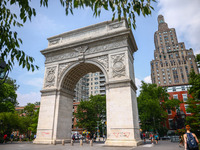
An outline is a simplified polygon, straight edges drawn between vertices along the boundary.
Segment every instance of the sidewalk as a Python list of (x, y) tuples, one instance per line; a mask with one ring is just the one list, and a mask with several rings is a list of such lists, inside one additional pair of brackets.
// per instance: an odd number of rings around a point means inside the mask
[(74, 143), (74, 146), (72, 146), (68, 143), (64, 145), (64, 146), (60, 144), (54, 145), (38, 145), (30, 143), (19, 143), (13, 144), (15, 143), (9, 144), (0, 144), (0, 150), (182, 150), (185, 148), (179, 148), (178, 143), (173, 143), (169, 141), (159, 141), (158, 145), (152, 144), (148, 141), (147, 144), (139, 146), (140, 147), (107, 147), (103, 145), (105, 144), (99, 143), (94, 143), (94, 144), (91, 148), (90, 144), (83, 143), (85, 144), (82, 146), (81, 147), (79, 143)]

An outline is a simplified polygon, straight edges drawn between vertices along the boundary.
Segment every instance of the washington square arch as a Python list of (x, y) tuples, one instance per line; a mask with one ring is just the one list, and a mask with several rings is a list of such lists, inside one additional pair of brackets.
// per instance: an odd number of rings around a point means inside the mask
[(128, 26), (127, 21), (123, 19), (120, 21), (108, 21), (86, 27), (68, 32), (49, 38), (48, 39), (48, 47), (40, 52), (46, 57), (45, 66), (44, 84), (41, 93), (41, 103), (37, 131), (37, 135), (34, 143), (39, 144), (51, 144), (54, 142), (59, 143), (63, 140), (67, 142), (71, 141), (72, 115), (74, 93), (74, 89), (79, 79), (88, 73), (101, 72), (105, 75), (106, 81), (105, 85), (106, 89), (107, 137), (105, 145), (112, 146), (136, 146), (141, 143), (139, 131), (138, 114), (136, 95), (135, 76), (134, 77), (133, 60), (134, 62), (133, 54), (137, 49), (134, 37), (131, 30)]

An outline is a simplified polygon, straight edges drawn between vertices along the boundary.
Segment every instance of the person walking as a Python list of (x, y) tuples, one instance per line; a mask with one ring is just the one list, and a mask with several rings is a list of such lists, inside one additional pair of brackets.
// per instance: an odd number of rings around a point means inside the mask
[(198, 147), (199, 142), (195, 134), (190, 132), (190, 126), (188, 125), (186, 125), (186, 133), (184, 135), (184, 140), (185, 150), (199, 150), (199, 145)]
[(4, 138), (4, 142), (3, 142), (5, 145), (7, 138), (7, 134), (5, 134), (3, 138)]
[(143, 132), (142, 137), (144, 141), (145, 144), (146, 142), (146, 137), (145, 132)]
[(94, 142), (96, 142), (96, 134), (93, 135)]
[(12, 143), (14, 136), (14, 134), (12, 132), (10, 137), (11, 143)]
[(154, 137), (152, 133), (150, 133), (150, 137), (151, 143), (152, 145), (154, 141)]
[(158, 134), (155, 134), (155, 141), (157, 145), (158, 143), (158, 138), (159, 140)]
[(183, 135), (180, 135), (179, 138), (179, 147), (185, 146), (184, 145)]

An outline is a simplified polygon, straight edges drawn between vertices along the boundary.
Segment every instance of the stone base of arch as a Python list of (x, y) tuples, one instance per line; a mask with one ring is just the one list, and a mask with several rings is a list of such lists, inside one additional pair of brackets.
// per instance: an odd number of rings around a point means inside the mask
[(142, 141), (140, 140), (133, 140), (135, 139), (129, 140), (123, 140), (109, 139), (110, 140), (106, 140), (105, 145), (106, 146), (137, 146), (142, 144)]
[(138, 117), (138, 113), (136, 95), (135, 91), (136, 87), (133, 81), (129, 79), (125, 79), (127, 80), (122, 80), (110, 82), (109, 81), (106, 85), (106, 90), (109, 91), (106, 96), (107, 102), (106, 100), (107, 110), (107, 139), (105, 143), (106, 146), (137, 146), (141, 144), (142, 142), (140, 138), (139, 126)]
[(57, 144), (61, 144), (63, 140), (66, 142), (64, 143), (70, 143), (71, 141), (71, 139), (64, 139), (51, 140), (37, 139), (36, 139), (32, 142), (35, 144), (55, 144), (53, 143)]

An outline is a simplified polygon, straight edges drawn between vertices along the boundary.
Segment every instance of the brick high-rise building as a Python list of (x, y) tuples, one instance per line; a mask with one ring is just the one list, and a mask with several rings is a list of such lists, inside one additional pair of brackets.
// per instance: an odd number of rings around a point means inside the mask
[(154, 60), (151, 61), (151, 75), (152, 83), (154, 83), (160, 86), (163, 86), (186, 85), (188, 84), (188, 79), (191, 69), (194, 69), (195, 73), (198, 73), (198, 70), (197, 65), (195, 61), (195, 57), (191, 48), (186, 50), (184, 42), (178, 42), (175, 29), (173, 28), (168, 28), (168, 24), (164, 21), (164, 17), (160, 14), (158, 17), (158, 31), (155, 32), (154, 37), (155, 50), (154, 53)]
[(196, 74), (200, 73), (198, 71), (197, 64), (195, 61), (195, 57), (192, 49), (186, 49), (184, 42), (178, 42), (175, 29), (173, 28), (168, 28), (168, 24), (164, 21), (164, 17), (160, 14), (158, 17), (158, 31), (155, 32), (154, 37), (155, 50), (154, 51), (154, 60), (151, 61), (151, 75), (152, 83), (159, 85), (157, 86), (167, 87), (167, 91), (171, 98), (178, 99), (184, 103), (181, 103), (179, 108), (175, 111), (168, 110), (168, 118), (166, 122), (166, 126), (172, 131), (180, 127), (176, 119), (178, 115), (191, 115), (191, 113), (186, 111), (188, 104), (186, 104), (187, 100), (189, 96), (187, 90), (190, 87), (189, 82), (189, 73), (193, 68)]

